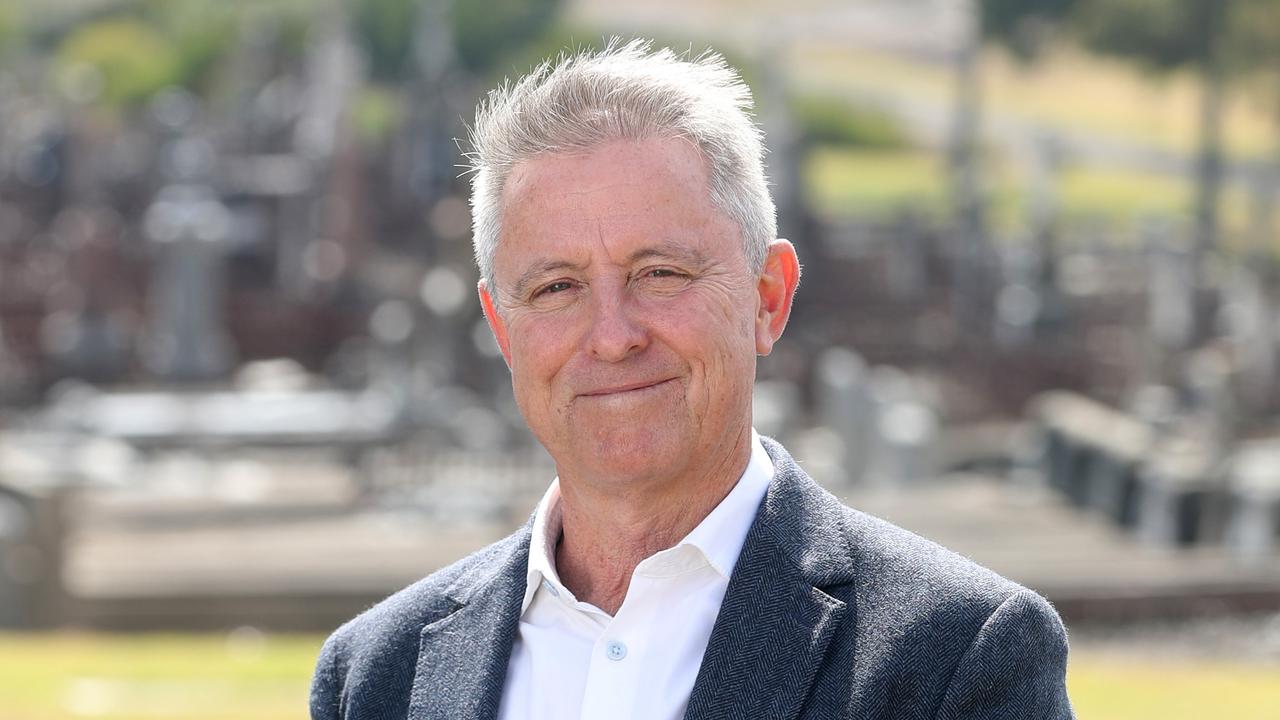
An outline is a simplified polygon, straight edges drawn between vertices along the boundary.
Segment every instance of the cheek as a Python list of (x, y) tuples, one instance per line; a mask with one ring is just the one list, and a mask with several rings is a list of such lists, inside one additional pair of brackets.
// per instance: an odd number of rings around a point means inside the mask
[(700, 344), (723, 361), (729, 361), (743, 353), (754, 354), (755, 340), (752, 298), (740, 292), (726, 296), (722, 293), (716, 292), (701, 302), (684, 302), (671, 310), (680, 315), (680, 321), (690, 339)]
[(735, 306), (722, 297), (705, 298), (714, 302), (691, 302), (687, 298), (671, 303), (662, 311), (679, 352), (692, 366), (700, 385), (717, 387), (720, 392), (707, 390), (714, 396), (724, 392), (726, 384), (741, 385), (738, 379), (751, 372), (754, 366), (755, 348), (754, 319), (743, 306)]
[(514, 319), (509, 325), (512, 376), (517, 383), (517, 392), (532, 396), (547, 391), (551, 382), (572, 356), (574, 334), (572, 325), (563, 318), (550, 315), (528, 315)]

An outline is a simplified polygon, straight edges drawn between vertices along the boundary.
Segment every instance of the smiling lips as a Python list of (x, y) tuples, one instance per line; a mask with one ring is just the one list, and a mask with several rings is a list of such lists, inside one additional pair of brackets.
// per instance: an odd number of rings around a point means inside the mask
[(584, 397), (603, 397), (641, 390), (653, 388), (671, 381), (673, 379), (667, 379), (652, 381), (644, 381), (598, 389), (579, 394)]

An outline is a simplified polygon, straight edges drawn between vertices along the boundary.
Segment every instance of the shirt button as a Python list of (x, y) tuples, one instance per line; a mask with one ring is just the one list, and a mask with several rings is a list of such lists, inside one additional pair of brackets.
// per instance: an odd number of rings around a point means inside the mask
[(613, 661), (620, 661), (626, 657), (627, 651), (625, 644), (617, 641), (610, 641), (606, 646), (606, 656)]

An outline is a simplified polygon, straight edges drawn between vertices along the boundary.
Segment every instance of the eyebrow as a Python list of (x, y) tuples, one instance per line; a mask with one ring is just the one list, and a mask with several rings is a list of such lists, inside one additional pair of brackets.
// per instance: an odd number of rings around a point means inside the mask
[(633, 264), (641, 260), (654, 257), (661, 258), (667, 258), (702, 266), (706, 261), (705, 255), (698, 249), (682, 242), (670, 240), (666, 240), (655, 245), (636, 249), (628, 258), (628, 264)]
[(580, 265), (564, 260), (544, 260), (533, 265), (527, 269), (521, 275), (515, 284), (513, 292), (516, 297), (523, 297), (531, 284), (540, 276), (560, 269), (579, 269)]

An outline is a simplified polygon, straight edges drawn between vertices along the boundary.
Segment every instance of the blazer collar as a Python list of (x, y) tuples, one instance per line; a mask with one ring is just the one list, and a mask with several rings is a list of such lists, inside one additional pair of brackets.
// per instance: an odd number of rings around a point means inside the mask
[(762, 440), (776, 467), (775, 478), (757, 514), (730, 582), (699, 671), (685, 717), (689, 720), (754, 717), (793, 718), (798, 715), (838, 627), (853, 613), (845, 599), (854, 577), (853, 555), (844, 525), (844, 508), (803, 473), (780, 444), (767, 438)]
[(460, 577), (444, 592), (457, 606), (453, 612), (425, 626), (421, 631), (419, 651), (409, 705), (409, 717), (413, 720), (445, 720), (459, 718), (491, 720), (497, 716), (511, 650), (516, 636), (525, 588), (531, 529), (531, 522), (500, 545), (492, 559), (478, 563), (475, 570)]
[[(768, 438), (760, 438), (775, 467), (775, 476), (755, 517), (730, 581), (690, 698), (685, 718), (702, 720), (750, 717), (794, 718), (798, 713), (837, 629), (850, 613), (842, 588), (853, 580), (854, 571), (848, 534), (843, 531), (843, 507), (809, 478), (779, 444)], [(423, 628), (408, 714), (412, 720), (442, 720), (461, 717), (489, 720), (496, 718), (524, 598), (532, 522), (495, 548), (493, 556), (459, 578), (445, 592), (457, 609)]]

